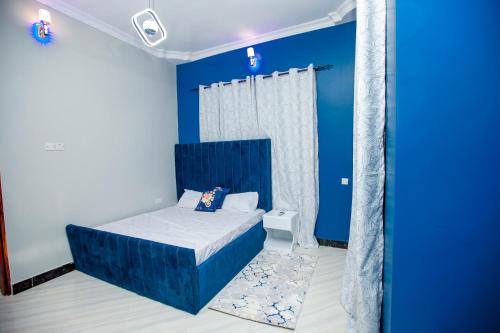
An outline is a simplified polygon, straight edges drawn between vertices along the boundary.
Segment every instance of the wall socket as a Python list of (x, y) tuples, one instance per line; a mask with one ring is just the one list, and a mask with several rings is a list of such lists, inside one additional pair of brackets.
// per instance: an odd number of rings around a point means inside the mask
[(56, 143), (46, 142), (44, 146), (45, 150), (48, 151), (63, 151), (65, 150), (64, 143)]
[(349, 179), (347, 178), (341, 178), (341, 184), (344, 185), (348, 185), (349, 183)]
[(163, 202), (163, 198), (161, 197), (157, 198), (154, 200), (155, 205), (156, 204), (161, 204)]

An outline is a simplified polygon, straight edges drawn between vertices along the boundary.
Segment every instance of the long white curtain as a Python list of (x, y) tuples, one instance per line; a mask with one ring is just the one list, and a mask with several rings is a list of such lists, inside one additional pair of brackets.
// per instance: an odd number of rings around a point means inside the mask
[(232, 81), (231, 85), (213, 84), (208, 88), (200, 87), (200, 141), (213, 141), (264, 138), (271, 138), (272, 146), (272, 166), (273, 208), (278, 209), (294, 210), (299, 212), (300, 220), (298, 231), (298, 239), (300, 246), (307, 248), (317, 247), (314, 231), (319, 205), (317, 120), (316, 105), (316, 81), (314, 68), (311, 64), (306, 71), (301, 72), (291, 68), (288, 75), (280, 75), (276, 71), (270, 79), (262, 76), (249, 77), (243, 82)]
[(355, 76), (353, 182), (352, 205), (349, 244), (344, 275), (341, 301), (348, 315), (348, 331), (354, 333), (375, 333), (380, 331), (381, 306), (383, 293), (382, 280), (384, 244), (383, 237), (383, 213), (385, 170), (384, 154), (385, 109), (386, 1), (357, 0), (357, 14)]

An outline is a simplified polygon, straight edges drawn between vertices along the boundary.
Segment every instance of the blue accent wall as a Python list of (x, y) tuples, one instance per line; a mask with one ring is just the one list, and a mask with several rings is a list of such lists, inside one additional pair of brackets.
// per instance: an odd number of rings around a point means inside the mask
[[(320, 209), (316, 227), (316, 236), (323, 239), (348, 241), (351, 203), (351, 186), (341, 186), (340, 181), (343, 176), (352, 180), (352, 147), (354, 72), (355, 34), (355, 22), (345, 24), (276, 40), (253, 46), (257, 55), (261, 53), (262, 59), (261, 66), (258, 73), (267, 74), (277, 71), (285, 71), (292, 67), (302, 68), (312, 63), (316, 65), (333, 64), (334, 70), (317, 72), (319, 153), (320, 165)], [(199, 143), (198, 94), (189, 90), (201, 84), (207, 85), (215, 82), (226, 81), (251, 75), (247, 63), (246, 49), (239, 49), (193, 62), (177, 66), (178, 119), (179, 125), (179, 143)]]
[[(387, 177), (389, 189), (386, 206), (386, 236), (391, 241), (386, 253), (385, 292), (384, 322), (385, 332), (404, 333), (423, 332), (500, 332), (500, 283), (500, 19), (500, 2), (496, 0), (461, 1), (396, 0), (395, 54), (395, 107), (389, 103), (388, 162), (393, 163)], [(394, 59), (390, 58), (388, 68), (391, 72)]]

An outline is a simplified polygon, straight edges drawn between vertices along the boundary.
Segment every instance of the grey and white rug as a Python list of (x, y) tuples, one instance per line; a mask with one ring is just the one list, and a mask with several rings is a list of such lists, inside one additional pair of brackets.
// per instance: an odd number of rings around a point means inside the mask
[(246, 319), (291, 329), (295, 329), (298, 317), (318, 258), (312, 255), (290, 253), (267, 250), (263, 250), (260, 254), (251, 261), (217, 296), (210, 304), (208, 308)]

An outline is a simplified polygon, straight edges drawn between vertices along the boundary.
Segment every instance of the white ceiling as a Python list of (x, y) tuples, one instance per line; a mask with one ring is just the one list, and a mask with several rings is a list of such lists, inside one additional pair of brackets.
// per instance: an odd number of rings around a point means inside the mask
[(190, 61), (235, 49), (266, 41), (354, 20), (355, 16), (355, 0), (155, 0), (153, 8), (158, 14), (168, 33), (168, 39), (154, 48), (145, 47), (132, 27), (130, 20), (133, 14), (149, 6), (152, 0), (38, 0), (40, 2), (135, 46), (139, 47), (157, 56), (177, 61)]

